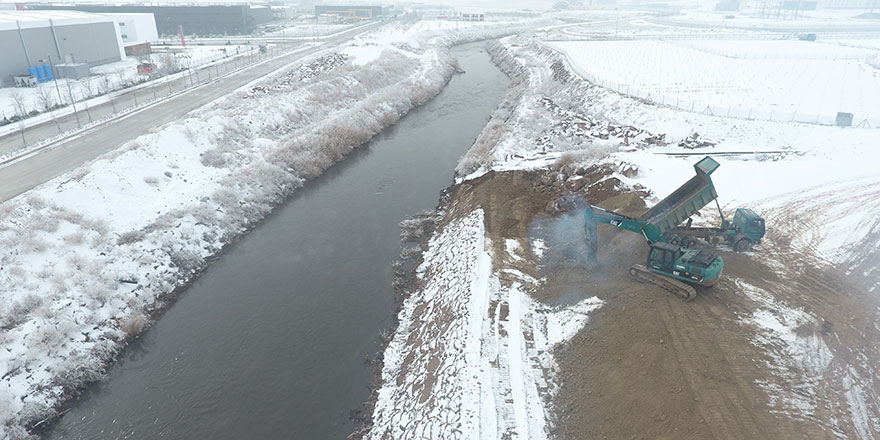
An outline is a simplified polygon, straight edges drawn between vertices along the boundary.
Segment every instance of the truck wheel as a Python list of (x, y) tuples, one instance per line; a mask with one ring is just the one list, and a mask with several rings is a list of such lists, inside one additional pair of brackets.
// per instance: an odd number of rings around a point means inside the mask
[(745, 238), (738, 240), (735, 244), (735, 250), (738, 252), (746, 252), (750, 250), (751, 248), (751, 244), (752, 244), (750, 240), (746, 238)]
[(681, 244), (681, 238), (677, 235), (668, 235), (668, 242), (673, 245), (677, 246)]
[(697, 248), (697, 240), (693, 238), (689, 238), (684, 242), (684, 247), (689, 249), (693, 249)]

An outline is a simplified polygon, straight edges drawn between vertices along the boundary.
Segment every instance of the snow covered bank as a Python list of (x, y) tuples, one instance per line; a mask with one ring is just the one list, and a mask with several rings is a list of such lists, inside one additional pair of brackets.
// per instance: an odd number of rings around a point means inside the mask
[[(405, 299), (399, 317), (399, 326), (385, 352), (382, 381), (367, 438), (495, 439), (500, 438), (548, 438), (552, 419), (545, 402), (555, 394), (555, 364), (552, 353), (554, 347), (570, 338), (584, 326), (590, 313), (603, 303), (596, 298), (586, 299), (568, 308), (552, 309), (537, 303), (527, 293), (538, 281), (512, 268), (492, 269), (502, 258), (491, 253), (484, 225), (483, 211), (478, 209), (463, 218), (453, 220), (432, 237), (417, 274), (424, 286)], [(510, 260), (530, 258), (514, 239), (506, 248)], [(500, 272), (520, 278), (506, 286), (499, 277)]]
[(282, 70), (190, 114), (187, 118), (160, 128), (87, 165), (0, 205), (0, 242), (6, 251), (0, 259), (0, 337), (6, 350), (0, 354), (0, 403), (0, 438), (19, 438), (57, 413), (57, 409), (83, 385), (98, 378), (128, 338), (137, 336), (227, 243), (248, 230), (294, 190), (411, 110), (437, 94), (455, 71), (454, 62), (442, 44), (481, 38), (503, 29), (487, 31), (478, 27), (472, 31), (454, 31), (437, 45), (408, 46), (392, 34), (374, 42), (382, 56), (373, 56), (362, 40)]

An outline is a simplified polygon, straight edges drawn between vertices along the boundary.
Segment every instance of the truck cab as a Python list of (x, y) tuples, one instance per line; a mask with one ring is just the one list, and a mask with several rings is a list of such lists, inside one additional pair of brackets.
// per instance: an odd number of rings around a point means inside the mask
[(765, 233), (765, 220), (752, 210), (745, 208), (738, 208), (735, 213), (733, 220), (733, 226), (737, 233), (748, 239), (753, 243), (759, 243)]

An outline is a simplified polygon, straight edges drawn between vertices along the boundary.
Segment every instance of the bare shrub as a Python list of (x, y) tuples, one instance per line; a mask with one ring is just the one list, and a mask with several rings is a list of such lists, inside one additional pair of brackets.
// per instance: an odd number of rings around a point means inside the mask
[(18, 266), (11, 266), (13, 267), (8, 267), (6, 270), (8, 274), (21, 280), (23, 280), (27, 278), (27, 274), (26, 272), (22, 267)]
[(207, 203), (203, 203), (194, 208), (190, 213), (193, 217), (197, 223), (208, 225), (214, 224), (217, 219), (217, 212), (214, 207)]
[(566, 168), (577, 163), (579, 159), (579, 155), (574, 152), (565, 152), (557, 158), (553, 165), (556, 170), (561, 171)]
[(150, 322), (147, 316), (140, 311), (136, 311), (129, 316), (123, 323), (122, 328), (126, 338), (130, 339), (138, 336), (146, 330)]
[(187, 249), (169, 249), (165, 248), (170, 258), (172, 267), (177, 267), (181, 274), (192, 275), (205, 265), (205, 261), (199, 253), (193, 250)]
[(21, 300), (13, 303), (9, 310), (9, 313), (4, 316), (0, 317), (0, 326), (7, 328), (13, 328), (28, 320), (31, 314), (43, 304), (43, 300), (40, 296), (32, 294), (28, 294)]
[(87, 77), (82, 78), (79, 82), (81, 88), (84, 92), (84, 98), (89, 98), (95, 95), (96, 89), (96, 83), (94, 82), (94, 78), (90, 76), (85, 76)]
[(231, 157), (231, 153), (218, 148), (214, 148), (203, 152), (200, 156), (200, 161), (205, 167), (222, 168), (227, 167), (230, 163), (226, 159)]
[(38, 214), (34, 214), (31, 218), (29, 222), (31, 228), (38, 231), (53, 232), (57, 231), (60, 221), (56, 216)]
[(55, 372), (55, 376), (53, 380), (54, 385), (63, 387), (74, 388), (80, 388), (89, 383), (99, 380), (103, 377), (102, 362), (106, 357), (98, 355), (94, 357), (84, 350), (74, 349), (70, 354), (58, 367)]
[(5, 435), (8, 440), (32, 440), (35, 438), (25, 429), (24, 425), (31, 421), (27, 421), (22, 424), (17, 425), (13, 424), (5, 426)]
[(431, 230), (436, 222), (436, 218), (432, 212), (424, 212), (412, 218), (406, 219), (400, 222), (399, 225), (401, 229), (401, 239), (405, 241), (414, 241), (423, 238), (427, 232)]
[(22, 117), (26, 116), (27, 112), (25, 98), (20, 90), (14, 89), (9, 95), (13, 102), (14, 109), (17, 116)]
[(46, 111), (51, 109), (55, 106), (54, 99), (52, 93), (48, 87), (38, 87), (36, 93), (37, 102), (40, 104), (42, 111)]
[(39, 253), (44, 252), (51, 247), (50, 243), (43, 239), (35, 236), (30, 236), (25, 242), (23, 246), (24, 250), (28, 252)]
[(83, 178), (84, 178), (91, 172), (91, 168), (87, 165), (83, 165), (71, 172), (70, 177), (77, 182), (81, 182)]
[(72, 253), (67, 259), (68, 264), (77, 270), (81, 270), (85, 267), (87, 263), (85, 257), (77, 253)]
[(116, 241), (117, 246), (121, 246), (126, 245), (141, 241), (145, 238), (145, 234), (143, 230), (133, 230), (121, 234)]
[(55, 272), (52, 268), (48, 266), (45, 266), (36, 274), (38, 278), (42, 280), (46, 280), (50, 278)]
[(163, 73), (167, 75), (172, 74), (178, 72), (182, 70), (178, 59), (173, 53), (167, 52), (161, 56), (159, 61), (160, 67)]
[(199, 136), (199, 132), (195, 130), (190, 126), (186, 125), (183, 130), (184, 135), (193, 145), (198, 144)]
[(103, 307), (110, 297), (112, 293), (109, 289), (102, 285), (93, 283), (85, 287), (84, 295), (88, 298), (99, 304)]
[(35, 210), (41, 210), (47, 206), (46, 200), (39, 196), (33, 194), (29, 194), (25, 199), (26, 204), (31, 208)]

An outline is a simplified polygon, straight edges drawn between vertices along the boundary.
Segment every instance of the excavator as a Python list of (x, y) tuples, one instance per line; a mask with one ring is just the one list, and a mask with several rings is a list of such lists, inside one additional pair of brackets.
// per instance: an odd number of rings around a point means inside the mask
[[(721, 165), (711, 157), (707, 156), (694, 165), (696, 175), (641, 216), (633, 217), (595, 206), (589, 205), (585, 211), (588, 265), (597, 266), (597, 225), (602, 223), (643, 235), (650, 248), (645, 265), (636, 264), (630, 268), (630, 274), (638, 281), (658, 286), (689, 301), (697, 297), (695, 286), (711, 287), (717, 283), (722, 276), (724, 263), (721, 257), (704, 249), (688, 249), (688, 247), (697, 247), (696, 239), (701, 238), (712, 244), (722, 241), (730, 242), (736, 251), (750, 250), (753, 243), (759, 243), (764, 235), (764, 220), (751, 209), (738, 208), (732, 221), (725, 220), (717, 200), (717, 194), (710, 176)], [(722, 224), (719, 228), (691, 227), (691, 216), (714, 200), (721, 214)], [(682, 237), (686, 237), (687, 247), (680, 246)]]

